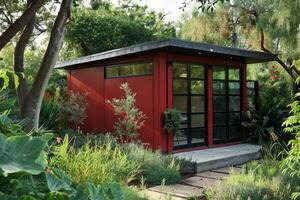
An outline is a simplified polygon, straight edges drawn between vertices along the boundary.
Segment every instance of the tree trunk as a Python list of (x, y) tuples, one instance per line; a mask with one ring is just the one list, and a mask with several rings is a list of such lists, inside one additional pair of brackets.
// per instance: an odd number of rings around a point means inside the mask
[[(34, 29), (35, 24), (36, 14), (35, 14), (24, 30), (17, 44), (16, 45), (14, 53), (14, 70), (17, 75), (18, 75), (19, 79), (19, 85), (16, 92), (17, 94), (18, 102), (20, 110), (21, 116), (24, 117), (24, 113), (25, 109), (24, 104), (25, 106), (26, 99), (28, 95), (28, 88), (27, 84), (26, 79), (24, 76), (24, 54), (26, 46), (29, 42), (31, 36)], [(29, 6), (32, 0), (28, 0), (28, 6)]]
[(20, 31), (28, 24), (35, 15), (38, 10), (43, 4), (46, 1), (44, 0), (34, 0), (26, 9), (24, 13), (11, 25), (9, 27), (5, 32), (4, 31), (0, 37), (0, 52), (4, 46)]
[(31, 89), (27, 98), (27, 100), (24, 106), (25, 107), (24, 116), (29, 119), (29, 123), (27, 129), (37, 129), (39, 126), (39, 117), (43, 96), (45, 91), (52, 71), (56, 63), (61, 46), (64, 38), (65, 26), (66, 22), (70, 16), (72, 0), (63, 0), (51, 32), (50, 38), (47, 49), (45, 53), (40, 67)]

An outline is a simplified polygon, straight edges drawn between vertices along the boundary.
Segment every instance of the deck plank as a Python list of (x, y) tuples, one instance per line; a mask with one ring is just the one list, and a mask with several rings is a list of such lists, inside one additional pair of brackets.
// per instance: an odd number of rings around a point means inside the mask
[(222, 173), (227, 174), (231, 174), (229, 173), (234, 172), (238, 173), (242, 171), (242, 168), (232, 167), (225, 167), (223, 168), (212, 170), (212, 172)]
[(220, 173), (216, 172), (209, 171), (205, 172), (197, 173), (196, 176), (198, 176), (211, 179), (220, 180), (226, 179), (229, 175), (229, 174)]
[(203, 188), (199, 188), (191, 186), (180, 184), (173, 184), (175, 185), (163, 186), (157, 186), (149, 188), (148, 190), (165, 194), (169, 194), (173, 196), (184, 198), (195, 197), (199, 198), (204, 196), (203, 193)]
[(217, 180), (215, 180), (211, 179), (198, 176), (195, 176), (191, 177), (182, 181), (185, 184), (197, 187), (206, 188), (211, 186), (215, 184)]

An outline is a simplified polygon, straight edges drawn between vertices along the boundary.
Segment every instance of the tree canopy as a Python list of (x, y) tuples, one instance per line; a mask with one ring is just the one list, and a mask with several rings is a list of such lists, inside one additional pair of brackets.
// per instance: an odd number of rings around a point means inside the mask
[(89, 7), (82, 5), (73, 12), (72, 20), (67, 28), (66, 42), (67, 42), (68, 49), (75, 49), (79, 53), (76, 55), (86, 55), (122, 47), (147, 41), (155, 40), (163, 38), (175, 37), (175, 27), (169, 23), (164, 23), (164, 14), (152, 11), (146, 6), (141, 6), (128, 0), (117, 6), (113, 5), (107, 1), (91, 1)]

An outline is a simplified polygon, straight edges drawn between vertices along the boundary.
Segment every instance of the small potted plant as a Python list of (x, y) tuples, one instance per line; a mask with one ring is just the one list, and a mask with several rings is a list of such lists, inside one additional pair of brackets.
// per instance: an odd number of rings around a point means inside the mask
[(169, 133), (171, 133), (175, 135), (178, 133), (180, 126), (184, 120), (184, 118), (180, 112), (181, 111), (179, 111), (175, 109), (168, 109), (163, 113), (164, 115), (164, 129)]

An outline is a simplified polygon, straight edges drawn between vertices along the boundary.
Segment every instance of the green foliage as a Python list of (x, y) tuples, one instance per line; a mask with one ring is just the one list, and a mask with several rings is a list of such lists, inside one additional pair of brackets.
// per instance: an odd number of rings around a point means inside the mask
[(203, 42), (220, 45), (227, 46), (231, 44), (231, 34), (230, 19), (229, 10), (225, 8), (218, 8), (215, 12), (211, 13), (208, 12), (200, 13), (198, 11), (194, 11), (191, 17), (187, 16), (183, 16), (181, 20), (180, 25), (179, 37), (183, 39), (194, 41)]
[[(149, 12), (147, 7), (140, 6), (129, 1), (122, 3), (119, 7), (115, 6), (108, 1), (92, 1), (92, 8), (81, 7), (75, 10), (72, 14), (72, 20), (68, 26), (68, 30), (66, 36), (67, 46), (77, 49), (81, 55), (86, 55), (135, 44), (147, 41), (163, 38), (175, 36), (175, 29), (172, 25), (164, 23), (162, 14), (158, 14), (154, 12)], [(65, 52), (66, 57), (70, 56), (68, 52)], [(78, 53), (72, 53), (77, 56), (78, 56)], [(65, 49), (69, 51), (70, 47)]]
[(26, 121), (21, 121), (17, 123), (12, 120), (9, 116), (9, 111), (4, 111), (4, 112), (0, 114), (0, 133), (9, 136), (21, 134), (24, 134), (24, 131), (21, 129), (23, 129), (25, 125), (24, 122)]
[(167, 155), (163, 155), (161, 152), (157, 151), (154, 152), (150, 150), (145, 149), (142, 145), (131, 143), (125, 145), (124, 150), (128, 155), (129, 159), (140, 164), (140, 166), (145, 182), (150, 185), (159, 184), (164, 180), (165, 184), (169, 184), (178, 183), (181, 179), (180, 173), (179, 171), (180, 167), (178, 162), (171, 156)]
[(60, 90), (57, 90), (55, 95), (49, 94), (51, 96), (43, 100), (40, 115), (40, 125), (44, 128), (50, 130), (54, 130), (58, 132), (70, 126), (75, 129), (80, 129), (79, 126), (83, 124), (87, 116), (86, 113), (87, 104), (86, 99), (86, 95), (83, 95), (78, 92), (76, 93), (71, 91), (69, 96), (65, 95), (63, 97), (60, 93)]
[(255, 200), (283, 200), (290, 199), (293, 192), (299, 189), (300, 181), (299, 177), (291, 177), (287, 175), (283, 174), (278, 165), (278, 162), (272, 162), (259, 165), (255, 163), (246, 167), (250, 170), (245, 170), (238, 174), (233, 174), (227, 179), (210, 188), (206, 193), (208, 199), (217, 200), (234, 200), (238, 199), (242, 200), (246, 200), (250, 199)]
[(61, 121), (65, 119), (63, 119), (62, 116), (61, 104), (60, 103), (57, 99), (53, 99), (47, 100), (44, 99), (42, 103), (40, 114), (40, 125), (45, 128), (49, 130), (57, 130), (63, 126), (64, 122)]
[(65, 99), (62, 103), (61, 108), (65, 118), (67, 119), (67, 121), (77, 129), (79, 125), (83, 124), (87, 116), (86, 113), (87, 103), (85, 99), (86, 95), (83, 95), (78, 92), (76, 93), (72, 91), (70, 92), (70, 96)]
[(291, 137), (287, 137), (283, 132), (282, 128), (282, 124), (287, 117), (288, 113), (287, 109), (283, 108), (280, 104), (275, 104), (274, 106), (270, 105), (269, 109), (263, 109), (257, 110), (249, 108), (250, 110), (242, 113), (243, 119), (242, 125), (248, 130), (248, 138), (250, 142), (257, 142), (260, 144), (264, 144), (272, 141), (274, 142), (279, 140), (280, 142), (287, 143)]
[[(4, 115), (0, 118), (2, 123), (7, 122), (5, 129), (2, 126), (2, 131), (8, 135), (13, 135), (8, 137), (0, 133), (0, 199), (18, 199), (39, 200), (37, 199), (50, 200), (58, 199), (61, 200), (81, 199), (88, 200), (121, 200), (125, 199), (130, 200), (125, 194), (119, 183), (105, 179), (101, 185), (96, 185), (93, 183), (89, 183), (89, 179), (83, 182), (77, 182), (65, 174), (61, 169), (47, 167), (47, 153), (49, 149), (48, 144), (52, 137), (52, 134), (44, 134), (41, 136), (28, 136), (20, 129), (20, 125), (16, 124)], [(131, 162), (127, 162), (126, 158), (120, 149), (112, 149), (110, 143), (106, 142), (102, 146), (102, 151), (96, 155), (92, 153), (93, 149), (88, 147), (89, 143), (85, 146), (86, 154), (81, 154), (81, 158), (87, 155), (86, 162), (97, 162), (105, 166), (106, 173), (121, 182), (127, 177), (123, 169), (128, 170), (131, 174), (138, 169), (138, 164)], [(111, 170), (117, 169), (119, 166), (122, 170), (113, 175)], [(67, 153), (62, 148), (59, 156)], [(79, 174), (93, 169), (85, 168), (85, 171), (79, 171)], [(111, 155), (105, 155), (104, 152), (109, 153)], [(141, 199), (131, 194), (136, 199)], [(100, 171), (94, 171), (96, 175)], [(106, 160), (101, 159), (103, 155)], [(131, 165), (132, 169), (128, 169)], [(15, 132), (20, 131), (19, 134)], [(30, 133), (33, 135), (37, 133)], [(51, 153), (57, 153), (55, 151)]]
[(2, 83), (0, 83), (0, 92), (8, 88), (9, 86), (10, 78), (10, 74), (13, 77), (15, 89), (19, 86), (19, 80), (18, 76), (15, 72), (5, 69), (1, 69), (0, 67), (0, 81), (1, 79)]
[[(287, 119), (283, 124), (285, 132), (291, 134), (295, 135), (295, 139), (291, 140), (289, 143), (290, 147), (290, 151), (288, 153), (287, 157), (282, 161), (281, 166), (284, 172), (289, 174), (294, 177), (300, 177), (300, 170), (299, 172), (300, 166), (300, 100), (299, 102), (300, 93), (295, 94), (295, 98), (294, 102), (290, 104), (291, 109), (290, 114), (290, 115)], [(298, 188), (298, 190), (293, 194), (293, 198), (295, 199), (300, 198), (300, 188)], [(299, 79), (298, 77), (297, 82), (299, 85), (300, 77)]]
[(107, 182), (118, 182), (126, 184), (133, 180), (139, 172), (139, 164), (129, 159), (125, 152), (123, 152), (119, 146), (113, 147), (112, 143), (108, 142), (103, 145), (92, 146), (88, 143), (82, 147), (78, 149), (70, 148), (68, 137), (65, 137), (63, 143), (55, 148), (54, 155), (50, 160), (51, 165), (59, 168), (69, 175), (74, 181), (82, 183), (87, 182), (91, 182), (97, 184), (101, 184)]
[(15, 136), (7, 137), (0, 133), (0, 164), (1, 172), (5, 177), (9, 174), (23, 171), (32, 174), (40, 174), (45, 168), (46, 164), (45, 155), (43, 151), (48, 142), (41, 138), (37, 137), (32, 138), (32, 137), (24, 135), (22, 136)]
[(177, 134), (179, 130), (181, 124), (184, 120), (183, 116), (181, 115), (180, 111), (179, 111), (175, 109), (167, 109), (164, 113), (164, 126), (165, 130), (169, 133)]
[(123, 98), (119, 99), (113, 98), (112, 100), (108, 100), (107, 103), (111, 105), (114, 109), (114, 115), (119, 116), (118, 120), (114, 124), (114, 134), (122, 139), (125, 138), (127, 142), (132, 140), (136, 140), (138, 136), (138, 131), (143, 125), (146, 117), (143, 113), (142, 111), (135, 107), (136, 100), (135, 98), (136, 94), (132, 92), (127, 83), (123, 83), (122, 85), (121, 83), (120, 89), (124, 91), (125, 96)]

